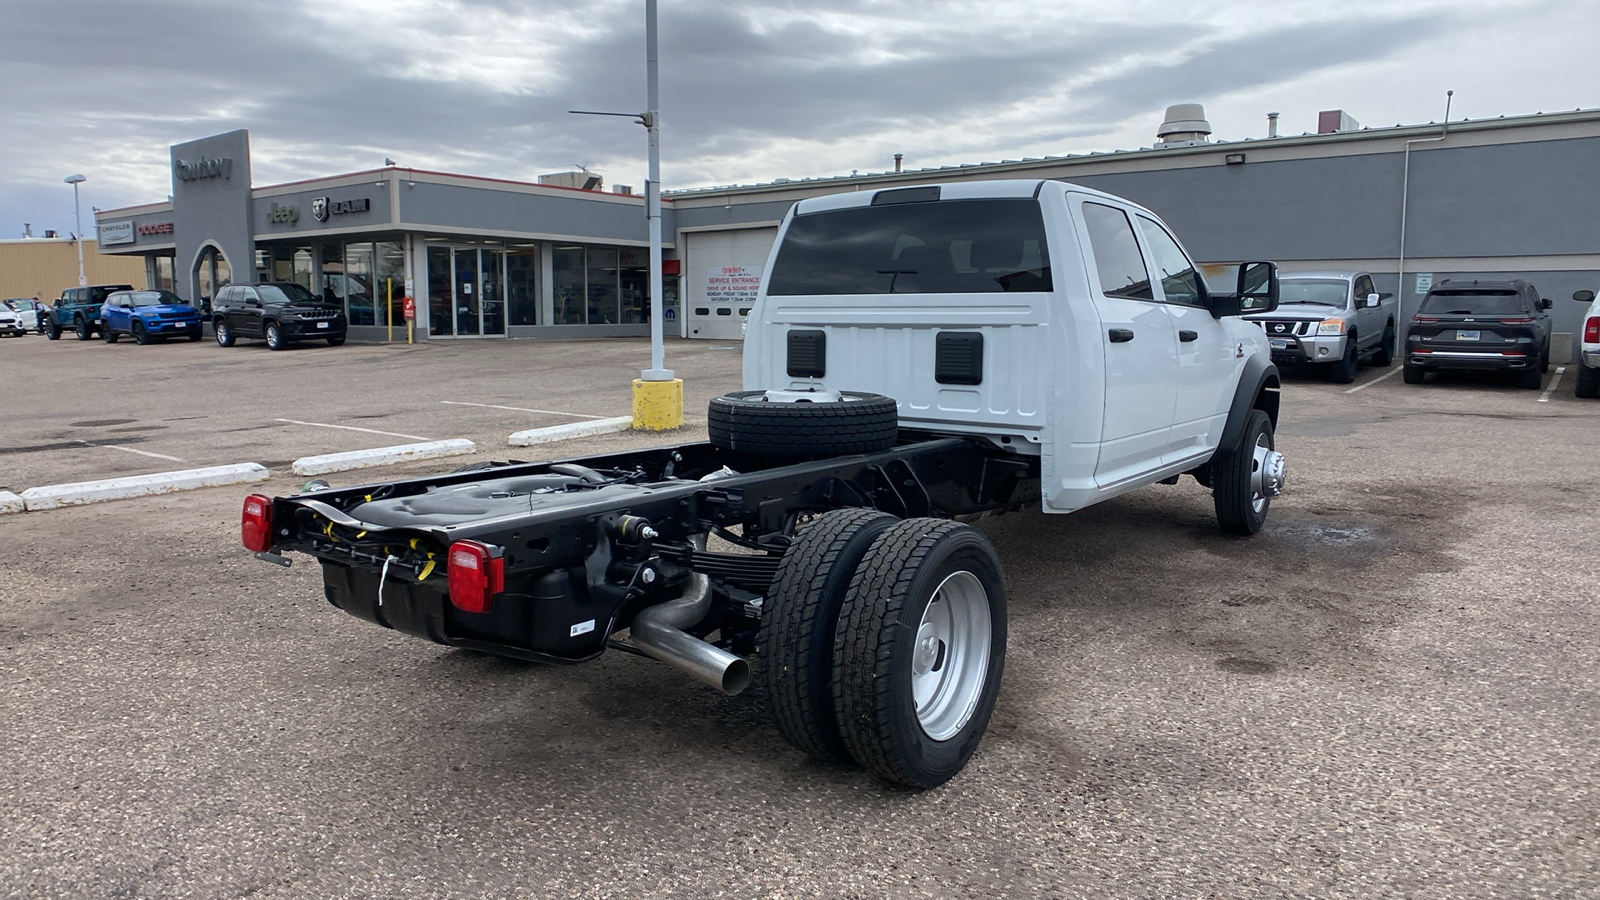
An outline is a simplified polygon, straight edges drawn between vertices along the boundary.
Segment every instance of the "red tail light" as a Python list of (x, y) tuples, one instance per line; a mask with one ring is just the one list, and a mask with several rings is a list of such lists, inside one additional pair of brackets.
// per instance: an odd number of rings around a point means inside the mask
[(272, 535), (272, 499), (263, 495), (250, 495), (245, 499), (242, 510), (241, 527), (242, 542), (246, 549), (256, 552), (263, 552), (269, 550), (273, 544)]
[(1418, 315), (1413, 317), (1412, 322), (1416, 324), (1435, 324), (1441, 320), (1435, 317), (1427, 317)]
[(504, 590), (504, 559), (494, 554), (490, 547), (479, 542), (467, 540), (451, 543), (447, 556), (447, 573), (449, 599), (452, 605), (464, 612), (477, 613), (487, 612), (494, 597)]
[(1522, 351), (1502, 351), (1502, 356), (1513, 357), (1524, 357), (1528, 354)]
[(1410, 352), (1414, 354), (1425, 354), (1433, 352), (1432, 348), (1427, 348), (1418, 347), (1414, 348), (1411, 348)]
[(1503, 318), (1498, 321), (1502, 324), (1516, 325), (1532, 323), (1533, 319), (1526, 317), (1519, 317), (1517, 318)]
[(1583, 335), (1583, 341), (1586, 343), (1595, 343), (1600, 342), (1600, 316), (1588, 318), (1585, 325)]

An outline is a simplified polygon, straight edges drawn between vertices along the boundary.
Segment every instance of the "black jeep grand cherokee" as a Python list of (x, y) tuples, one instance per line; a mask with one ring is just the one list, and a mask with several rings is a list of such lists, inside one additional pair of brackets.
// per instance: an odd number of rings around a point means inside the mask
[(1403, 369), (1405, 383), (1422, 384), (1428, 371), (1469, 369), (1516, 372), (1522, 388), (1540, 389), (1550, 354), (1551, 324), (1548, 312), (1552, 301), (1540, 298), (1535, 287), (1519, 279), (1506, 281), (1439, 281), (1429, 290), (1410, 322)]
[(231, 347), (238, 338), (263, 338), (270, 349), (280, 350), (302, 340), (325, 339), (332, 347), (345, 343), (348, 322), (341, 307), (323, 302), (301, 285), (289, 281), (257, 284), (234, 284), (222, 288), (213, 302), (210, 319), (219, 346)]

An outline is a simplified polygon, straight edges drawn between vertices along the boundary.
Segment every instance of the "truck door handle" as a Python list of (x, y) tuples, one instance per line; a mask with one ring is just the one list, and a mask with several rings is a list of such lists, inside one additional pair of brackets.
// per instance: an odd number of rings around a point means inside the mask
[(1122, 343), (1132, 341), (1135, 336), (1134, 331), (1130, 329), (1120, 328), (1112, 328), (1107, 332), (1111, 343)]
[(1180, 342), (1192, 342), (1198, 340), (1198, 334), (1196, 331), (1184, 330), (1180, 330), (1178, 334)]

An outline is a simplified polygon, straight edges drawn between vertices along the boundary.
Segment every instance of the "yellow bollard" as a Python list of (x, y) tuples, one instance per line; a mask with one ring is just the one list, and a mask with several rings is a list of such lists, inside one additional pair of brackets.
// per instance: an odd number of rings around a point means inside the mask
[(665, 381), (646, 381), (638, 378), (633, 381), (633, 430), (662, 431), (679, 428), (684, 424), (682, 380), (677, 378)]

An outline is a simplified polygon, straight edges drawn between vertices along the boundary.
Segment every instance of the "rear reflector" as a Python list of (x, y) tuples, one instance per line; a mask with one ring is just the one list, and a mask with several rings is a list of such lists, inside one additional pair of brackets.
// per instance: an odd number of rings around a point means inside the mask
[(241, 523), (241, 532), (242, 542), (246, 549), (255, 552), (265, 552), (272, 547), (272, 498), (257, 494), (248, 496), (243, 505)]
[(504, 560), (488, 546), (478, 542), (468, 540), (451, 543), (447, 556), (448, 593), (451, 604), (463, 612), (476, 613), (487, 612), (494, 597), (504, 590)]
[(1586, 343), (1600, 343), (1600, 317), (1589, 317), (1586, 322), (1583, 334), (1583, 341)]

